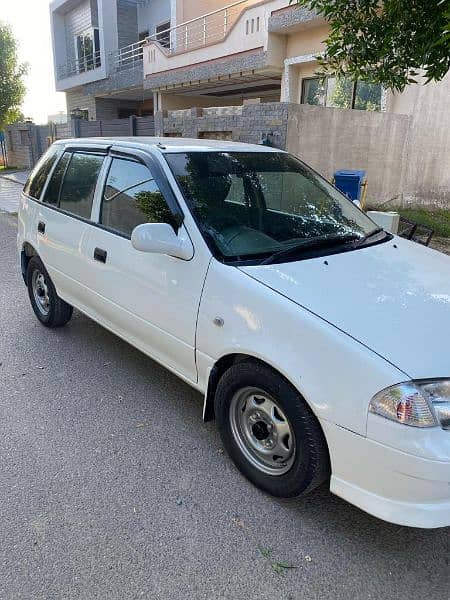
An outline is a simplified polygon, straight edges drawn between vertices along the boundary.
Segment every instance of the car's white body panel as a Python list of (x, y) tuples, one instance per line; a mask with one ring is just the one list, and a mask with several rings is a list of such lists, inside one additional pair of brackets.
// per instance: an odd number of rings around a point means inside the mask
[(379, 354), (414, 379), (448, 376), (450, 368), (449, 346), (450, 332), (450, 289), (449, 258), (443, 254), (396, 236), (391, 242), (322, 258), (263, 266), (242, 267), (247, 274), (336, 326)]
[[(213, 364), (224, 355), (238, 353), (248, 354), (264, 360), (290, 380), (306, 399), (318, 417), (335, 422), (362, 435), (366, 433), (368, 401), (377, 391), (405, 380), (406, 375), (368, 349), (320, 318), (253, 279), (240, 270), (213, 260), (209, 269), (200, 307), (197, 337), (197, 351), (206, 357), (199, 361), (199, 381), (206, 375), (200, 369), (203, 362)], [(217, 327), (214, 323), (214, 317), (223, 318), (224, 327)]]
[[(369, 400), (381, 389), (412, 378), (449, 377), (450, 301), (450, 259), (401, 239), (362, 249), (327, 257), (264, 266), (238, 267), (222, 264), (213, 258), (162, 155), (166, 152), (215, 150), (276, 151), (248, 145), (213, 141), (120, 138), (120, 147), (148, 152), (158, 161), (186, 218), (178, 235), (188, 237), (194, 249), (192, 260), (139, 252), (132, 247), (130, 240), (23, 196), (19, 213), (18, 249), (29, 243), (43, 260), (61, 297), (168, 368), (202, 392), (207, 390), (210, 372), (219, 359), (230, 354), (246, 354), (260, 359), (279, 371), (298, 389), (319, 419), (328, 443), (332, 467), (331, 490), (372, 514), (397, 523), (425, 527), (450, 525), (450, 433), (438, 427), (418, 429), (401, 425), (368, 413)], [(108, 259), (104, 265), (92, 259), (96, 247), (107, 249)], [(95, 224), (99, 214), (101, 180), (95, 195), (92, 218)], [(37, 233), (37, 222), (46, 222), (45, 234)], [(98, 140), (82, 140), (83, 147)]]

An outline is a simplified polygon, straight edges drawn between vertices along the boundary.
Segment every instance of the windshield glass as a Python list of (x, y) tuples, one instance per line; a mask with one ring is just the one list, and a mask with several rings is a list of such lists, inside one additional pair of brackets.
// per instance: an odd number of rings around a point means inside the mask
[(376, 225), (330, 184), (298, 160), (288, 154), (279, 152), (206, 152), (199, 152), (166, 154), (166, 158), (183, 192), (187, 202), (206, 240), (225, 259), (249, 259), (259, 257), (263, 258), (299, 245), (314, 244), (314, 240), (342, 242), (362, 238), (376, 229)]

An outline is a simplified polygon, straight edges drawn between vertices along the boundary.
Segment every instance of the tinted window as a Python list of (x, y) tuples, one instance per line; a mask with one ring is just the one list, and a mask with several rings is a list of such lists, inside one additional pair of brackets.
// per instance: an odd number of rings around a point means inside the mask
[(98, 155), (78, 152), (73, 154), (68, 165), (62, 186), (60, 196), (60, 208), (80, 217), (90, 219), (95, 188), (99, 172), (103, 162), (103, 157)]
[(33, 170), (24, 187), (24, 193), (36, 199), (39, 199), (46, 181), (49, 173), (53, 165), (59, 154), (60, 150), (58, 147), (52, 146), (41, 158)]
[(70, 159), (70, 153), (64, 153), (64, 154), (59, 161), (54, 170), (47, 186), (45, 194), (43, 198), (43, 202), (48, 203), (54, 205), (58, 205), (59, 197), (61, 186), (63, 176), (67, 165)]
[(216, 248), (222, 256), (237, 259), (244, 257), (265, 256), (294, 247), (307, 240), (350, 238), (360, 239), (375, 228), (375, 224), (347, 199), (319, 176), (299, 161), (284, 152), (193, 152), (185, 154), (169, 153), (166, 158), (184, 194), (188, 204), (206, 240)]
[(146, 222), (165, 223), (173, 224), (173, 216), (161, 192), (147, 167), (139, 163), (121, 159), (113, 159), (108, 175), (103, 196), (100, 222), (107, 227), (115, 230), (126, 235), (131, 235), (132, 230), (138, 225)]

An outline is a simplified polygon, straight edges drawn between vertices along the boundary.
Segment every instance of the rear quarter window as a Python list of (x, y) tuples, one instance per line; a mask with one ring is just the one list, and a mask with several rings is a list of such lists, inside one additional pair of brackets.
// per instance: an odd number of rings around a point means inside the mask
[(31, 173), (24, 187), (24, 193), (29, 196), (37, 200), (39, 200), (49, 174), (54, 164), (62, 151), (56, 146), (52, 146), (40, 159)]

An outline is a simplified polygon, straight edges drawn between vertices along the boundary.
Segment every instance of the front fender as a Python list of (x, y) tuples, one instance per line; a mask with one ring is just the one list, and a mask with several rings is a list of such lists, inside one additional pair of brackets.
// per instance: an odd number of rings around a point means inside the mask
[(278, 371), (296, 387), (319, 419), (325, 419), (362, 435), (366, 434), (369, 401), (375, 393), (388, 386), (405, 380), (405, 374), (397, 368), (341, 330), (250, 277), (240, 270), (213, 260), (209, 269), (200, 306), (197, 330), (197, 364), (201, 389), (207, 390), (210, 371), (219, 361), (228, 355), (243, 354), (260, 359)]

